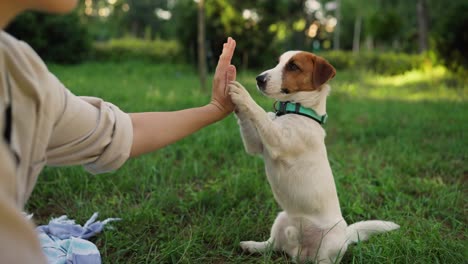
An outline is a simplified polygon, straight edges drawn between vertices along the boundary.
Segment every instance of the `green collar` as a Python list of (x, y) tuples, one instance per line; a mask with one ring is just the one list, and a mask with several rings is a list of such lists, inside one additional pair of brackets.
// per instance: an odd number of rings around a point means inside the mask
[[(274, 105), (274, 108), (276, 112), (276, 116), (280, 116), (286, 114), (290, 114), (290, 113), (302, 115), (310, 118), (316, 121), (321, 124), (325, 124), (327, 120), (328, 116), (326, 114), (322, 116), (318, 115), (313, 109), (304, 107), (299, 103), (293, 103), (288, 101), (284, 102), (280, 102), (276, 101)], [(277, 103), (279, 103), (279, 109), (277, 109)]]

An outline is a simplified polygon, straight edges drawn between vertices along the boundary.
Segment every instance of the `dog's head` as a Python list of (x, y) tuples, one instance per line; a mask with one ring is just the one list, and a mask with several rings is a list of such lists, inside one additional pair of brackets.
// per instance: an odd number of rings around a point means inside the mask
[(302, 51), (289, 51), (282, 54), (279, 59), (279, 63), (273, 68), (265, 71), (256, 77), (258, 89), (267, 96), (279, 100), (294, 100), (294, 95), (303, 92), (320, 91), (322, 86), (329, 80), (335, 76), (336, 72), (333, 66), (324, 59), (311, 53)]

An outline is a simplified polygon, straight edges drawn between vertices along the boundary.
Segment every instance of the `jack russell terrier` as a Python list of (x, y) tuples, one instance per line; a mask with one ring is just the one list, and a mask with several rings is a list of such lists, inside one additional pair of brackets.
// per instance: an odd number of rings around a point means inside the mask
[(262, 252), (269, 249), (284, 251), (296, 261), (311, 261), (323, 263), (336, 263), (340, 261), (349, 244), (368, 239), (370, 235), (398, 229), (399, 225), (392, 222), (375, 220), (358, 222), (348, 226), (342, 216), (336, 189), (324, 142), (325, 132), (321, 125), (326, 121), (326, 101), (330, 88), (326, 82), (335, 76), (336, 70), (326, 60), (311, 53), (300, 51), (288, 51), (281, 55), (277, 66), (260, 74), (256, 77), (258, 89), (266, 96), (277, 100), (275, 107), (276, 113), (266, 113), (252, 98), (245, 88), (239, 82), (230, 82), (229, 92), (236, 107), (236, 114), (246, 152), (250, 154), (261, 154), (264, 160), (267, 177), (275, 198), (283, 210), (277, 217), (272, 226), (270, 238), (265, 242), (245, 241), (241, 242), (242, 249), (251, 252)]

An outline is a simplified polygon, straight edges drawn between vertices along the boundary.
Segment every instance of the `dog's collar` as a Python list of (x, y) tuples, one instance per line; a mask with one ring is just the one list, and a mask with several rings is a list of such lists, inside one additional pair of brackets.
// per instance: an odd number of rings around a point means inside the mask
[[(288, 101), (284, 102), (276, 101), (274, 105), (274, 108), (276, 112), (276, 116), (280, 116), (286, 114), (292, 114), (290, 113), (302, 115), (310, 118), (316, 121), (320, 124), (325, 124), (328, 118), (327, 114), (323, 115), (319, 115), (313, 110), (314, 109), (302, 107), (300, 103), (293, 103)], [(276, 107), (279, 102), (279, 108)]]

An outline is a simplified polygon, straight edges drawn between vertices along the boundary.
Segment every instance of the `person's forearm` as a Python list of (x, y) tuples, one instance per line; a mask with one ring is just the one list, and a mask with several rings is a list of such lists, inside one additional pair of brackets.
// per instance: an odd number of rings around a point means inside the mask
[(214, 104), (209, 104), (201, 107), (194, 108), (171, 112), (155, 112), (133, 113), (130, 114), (133, 126), (133, 144), (131, 150), (130, 157), (134, 157), (146, 153), (159, 149), (167, 145), (175, 142), (197, 131), (202, 128), (223, 118), (227, 114), (220, 112)]

